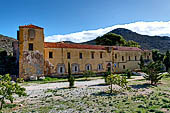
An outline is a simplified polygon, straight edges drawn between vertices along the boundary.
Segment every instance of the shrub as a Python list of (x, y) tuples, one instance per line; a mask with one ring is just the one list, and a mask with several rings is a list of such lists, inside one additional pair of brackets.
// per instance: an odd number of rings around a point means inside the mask
[(69, 86), (70, 88), (74, 87), (74, 83), (75, 79), (74, 79), (73, 75), (71, 75), (70, 63), (68, 63), (68, 78)]
[(150, 62), (148, 65), (144, 66), (142, 70), (144, 70), (142, 71), (146, 73), (146, 75), (144, 77), (145, 79), (150, 81), (151, 83), (151, 85), (155, 85), (162, 79), (163, 75), (162, 74), (158, 74), (162, 72), (162, 70), (163, 66), (161, 62)]
[(126, 73), (127, 78), (130, 79), (132, 75), (133, 75), (131, 70), (127, 69), (125, 73)]
[(104, 74), (105, 83), (108, 84), (108, 83), (107, 79), (108, 75), (112, 74), (110, 73), (112, 72), (108, 71)]
[(72, 75), (68, 78), (69, 84), (70, 89), (72, 87), (74, 87), (74, 82), (75, 80), (73, 76)]
[(112, 85), (117, 85), (123, 88), (123, 89), (127, 89), (127, 90), (131, 88), (129, 87), (128, 87), (127, 83), (128, 83), (126, 79), (126, 77), (123, 77), (119, 75), (115, 75), (111, 74), (112, 75), (108, 75), (107, 79), (108, 83), (110, 86), (110, 93), (112, 93), (112, 87), (113, 89)]
[(1, 78), (0, 83), (0, 100), (1, 104), (0, 109), (2, 109), (4, 104), (5, 104), (5, 99), (10, 100), (10, 101), (12, 104), (14, 99), (13, 95), (16, 94), (20, 97), (22, 96), (26, 96), (25, 89), (18, 85), (18, 82), (22, 81), (18, 79), (16, 83), (12, 82), (11, 81), (11, 76), (10, 78), (9, 74), (7, 74), (3, 76), (1, 74), (0, 76), (0, 80)]
[(86, 81), (88, 77), (96, 76), (95, 75), (95, 73), (93, 71), (87, 70), (89, 71), (86, 71), (82, 74), (86, 77)]

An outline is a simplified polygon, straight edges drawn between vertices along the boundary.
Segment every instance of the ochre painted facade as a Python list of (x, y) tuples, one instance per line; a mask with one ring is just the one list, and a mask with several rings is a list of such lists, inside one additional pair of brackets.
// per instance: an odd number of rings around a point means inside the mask
[[(83, 73), (86, 69), (88, 65), (90, 65), (90, 69), (88, 70), (91, 70), (95, 72), (105, 72), (106, 68), (106, 66), (109, 62), (112, 63), (112, 52), (109, 53), (105, 50), (86, 49), (69, 48), (45, 48), (45, 59), (46, 61), (45, 74), (50, 75), (58, 75), (67, 74), (68, 66), (68, 62), (70, 63), (72, 68), (71, 67), (72, 73), (72, 74), (76, 74)], [(64, 71), (65, 72), (61, 73), (59, 67), (63, 65), (64, 67)], [(51, 58), (49, 58), (49, 52), (51, 52), (53, 53), (53, 57)], [(67, 58), (67, 54), (70, 53), (70, 58)], [(101, 67), (99, 70), (98, 65), (101, 65)], [(75, 66), (77, 66), (77, 70), (75, 70)], [(94, 56), (94, 58), (92, 58), (92, 53)], [(82, 54), (81, 57), (80, 59), (80, 54)], [(99, 55), (103, 54), (102, 55), (102, 56)], [(52, 65), (47, 65), (50, 64)]]
[[(21, 26), (20, 25), (18, 34), (19, 40), (18, 38), (19, 42), (19, 76), (22, 78), (27, 79), (31, 76), (43, 76), (44, 74), (44, 33), (43, 28), (36, 27), (32, 27), (33, 25), (29, 26)], [(28, 50), (32, 48), (34, 50)], [(28, 47), (32, 45), (34, 46), (30, 47)]]
[(49, 42), (44, 42), (44, 35), (43, 28), (38, 27), (38, 26), (31, 25), (27, 25), (25, 26), (20, 26), (18, 35), (19, 39), (19, 76), (25, 79), (27, 79), (31, 76), (62, 76), (67, 75), (68, 69), (68, 61), (71, 65), (71, 68), (72, 74), (82, 74), (85, 70), (90, 70), (96, 73), (100, 73), (107, 72), (109, 69), (110, 71), (118, 73), (126, 71), (128, 69), (132, 70), (139, 69), (140, 58), (141, 54), (145, 60), (152, 60), (152, 58), (151, 51), (148, 51), (133, 47), (106, 46), (85, 45), (77, 44), (71, 44), (60, 42), (53, 43)]

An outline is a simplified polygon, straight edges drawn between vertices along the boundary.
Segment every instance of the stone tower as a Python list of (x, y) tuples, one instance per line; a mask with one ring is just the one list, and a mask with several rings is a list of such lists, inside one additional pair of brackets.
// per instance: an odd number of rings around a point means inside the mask
[(30, 76), (39, 77), (44, 75), (44, 30), (43, 28), (30, 24), (32, 25), (19, 26), (19, 30), (17, 34), (18, 35), (19, 45), (19, 77), (26, 79), (29, 79)]

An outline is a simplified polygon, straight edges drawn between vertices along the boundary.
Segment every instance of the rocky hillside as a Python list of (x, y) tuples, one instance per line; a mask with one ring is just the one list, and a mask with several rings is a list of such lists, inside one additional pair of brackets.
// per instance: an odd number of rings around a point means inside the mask
[(0, 36), (0, 51), (5, 50), (6, 50), (9, 56), (11, 54), (12, 56), (13, 52), (12, 42), (17, 41), (16, 39), (9, 37), (1, 35)]
[[(148, 50), (154, 49), (158, 49), (163, 52), (168, 51), (166, 50), (170, 50), (170, 37), (164, 36), (154, 36), (142, 35), (127, 29), (121, 28), (117, 28), (119, 29), (116, 29), (112, 31), (109, 32), (113, 33), (123, 36), (128, 42), (128, 40), (132, 40), (139, 43), (141, 46), (141, 48), (146, 49), (150, 49)], [(95, 40), (93, 40), (89, 41), (82, 44), (90, 44), (94, 45), (96, 44)]]

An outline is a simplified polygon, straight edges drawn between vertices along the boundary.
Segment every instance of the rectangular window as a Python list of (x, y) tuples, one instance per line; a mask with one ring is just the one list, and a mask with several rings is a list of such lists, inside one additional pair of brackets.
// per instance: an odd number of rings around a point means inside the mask
[(53, 58), (53, 52), (49, 52), (49, 58)]
[(125, 69), (125, 65), (123, 65), (123, 69)]
[(122, 56), (122, 61), (124, 61), (124, 56)]
[(103, 55), (101, 51), (100, 56), (100, 58), (103, 58)]
[(129, 55), (129, 60), (130, 62), (131, 58)]
[(83, 56), (82, 57), (82, 53), (81, 54), (80, 52), (79, 57), (81, 60)]
[(115, 59), (117, 59), (117, 54), (115, 54)]
[(71, 56), (69, 51), (67, 54), (67, 59), (71, 59)]
[(136, 62), (137, 58), (135, 55), (135, 60)]
[(94, 52), (91, 53), (91, 58), (94, 59)]
[(33, 44), (31, 43), (29, 43), (29, 51), (33, 51)]

